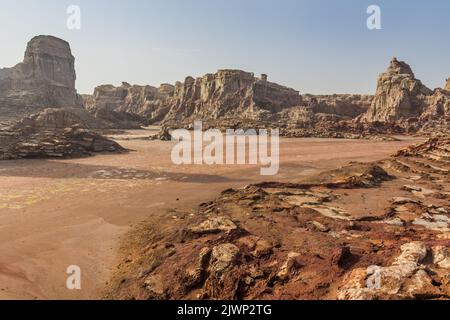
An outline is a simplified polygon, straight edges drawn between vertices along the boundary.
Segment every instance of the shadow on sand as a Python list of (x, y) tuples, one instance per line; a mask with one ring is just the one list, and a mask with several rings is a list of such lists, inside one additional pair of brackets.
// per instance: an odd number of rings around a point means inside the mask
[(110, 180), (143, 180), (166, 181), (175, 181), (189, 183), (210, 183), (233, 182), (244, 181), (238, 178), (230, 178), (219, 175), (176, 172), (171, 172), (159, 170), (144, 170), (125, 167), (72, 163), (64, 162), (64, 160), (42, 159), (26, 159), (24, 160), (0, 161), (0, 177), (17, 177), (40, 178), (69, 179), (87, 179)]

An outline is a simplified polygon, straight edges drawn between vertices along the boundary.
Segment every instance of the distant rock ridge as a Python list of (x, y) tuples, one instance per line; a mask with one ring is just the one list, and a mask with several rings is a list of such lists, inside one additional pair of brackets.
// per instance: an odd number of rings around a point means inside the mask
[(257, 78), (251, 73), (239, 70), (220, 70), (214, 74), (207, 74), (200, 78), (186, 77), (184, 82), (178, 82), (174, 85), (163, 84), (158, 88), (150, 86), (132, 86), (124, 82), (119, 88), (111, 85), (104, 85), (96, 88), (93, 95), (85, 98), (85, 106), (90, 111), (102, 109), (107, 109), (113, 111), (123, 111), (149, 117), (153, 122), (165, 120), (183, 120), (192, 116), (198, 119), (217, 119), (222, 117), (239, 115), (244, 118), (259, 118), (267, 114), (279, 112), (285, 108), (300, 105), (302, 100), (298, 91), (267, 81), (267, 75)]
[(286, 129), (308, 129), (308, 134), (315, 135), (314, 128), (320, 127), (323, 135), (329, 126), (334, 131), (349, 128), (360, 128), (359, 123), (379, 123), (388, 125), (376, 126), (376, 132), (381, 133), (380, 128), (404, 128), (404, 132), (417, 132), (425, 128), (428, 132), (434, 128), (448, 130), (450, 111), (450, 78), (442, 88), (431, 90), (415, 77), (413, 70), (407, 63), (394, 58), (384, 73), (380, 75), (375, 95), (334, 94), (330, 95), (301, 95), (298, 91), (269, 81), (267, 73), (257, 77), (253, 73), (240, 70), (224, 69), (196, 78), (188, 76), (183, 82), (155, 87), (147, 85), (134, 85), (124, 82), (120, 86), (106, 85), (98, 86), (92, 95), (78, 95), (75, 86), (75, 59), (67, 42), (52, 36), (37, 36), (29, 42), (22, 62), (11, 68), (0, 69), (0, 127), (47, 108), (64, 108), (77, 115), (91, 128), (137, 129), (152, 123), (162, 123), (166, 128), (183, 127), (195, 120), (214, 123), (222, 119), (229, 124), (247, 122)]
[(123, 82), (121, 86), (117, 87), (110, 85), (104, 85), (96, 87), (93, 95), (87, 95), (83, 96), (85, 108), (92, 113), (107, 113), (116, 112), (132, 114), (156, 121), (162, 120), (170, 106), (169, 98), (173, 96), (174, 90), (174, 86), (167, 84), (163, 84), (158, 88), (148, 86), (130, 85), (129, 83)]
[(165, 120), (178, 120), (195, 117), (197, 119), (217, 119), (231, 115), (235, 117), (238, 115), (242, 118), (257, 119), (262, 119), (271, 114), (279, 112), (286, 108), (301, 105), (302, 99), (298, 91), (267, 81), (267, 75), (257, 78), (251, 73), (239, 70), (223, 69), (214, 74), (206, 74), (205, 76), (195, 79), (191, 77), (187, 77), (184, 83), (178, 82), (175, 86), (175, 90), (171, 108)]
[(432, 91), (416, 79), (410, 65), (394, 58), (385, 73), (380, 75), (376, 95), (341, 94), (323, 95), (301, 94), (297, 91), (268, 81), (268, 76), (255, 77), (253, 73), (240, 70), (223, 69), (213, 74), (208, 74), (198, 78), (188, 77), (182, 82), (178, 82), (174, 85), (164, 84), (159, 87), (131, 85), (125, 82), (119, 87), (107, 85), (97, 87), (93, 95), (85, 97), (85, 106), (91, 113), (106, 112), (124, 112), (128, 114), (135, 114), (149, 119), (150, 123), (158, 122), (164, 125), (165, 130), (172, 128), (189, 128), (194, 120), (204, 120), (204, 128), (216, 125), (223, 129), (225, 125), (233, 127), (247, 123), (257, 127), (279, 127), (284, 135), (292, 136), (351, 137), (368, 137), (372, 134), (396, 134), (418, 132), (424, 129), (428, 132), (434, 127), (448, 131), (450, 92), (445, 89), (448, 85)]

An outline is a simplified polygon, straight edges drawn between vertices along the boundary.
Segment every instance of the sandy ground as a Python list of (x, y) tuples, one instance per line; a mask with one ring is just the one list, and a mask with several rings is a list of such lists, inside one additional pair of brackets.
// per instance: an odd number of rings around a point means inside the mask
[[(104, 154), (89, 158), (64, 160), (36, 160), (2, 161), (0, 167), (0, 299), (92, 299), (101, 297), (102, 291), (118, 258), (117, 254), (121, 239), (129, 229), (150, 215), (156, 215), (169, 209), (180, 209), (195, 206), (202, 202), (215, 198), (219, 192), (227, 188), (244, 186), (250, 183), (269, 180), (292, 181), (302, 176), (313, 174), (347, 164), (351, 161), (367, 162), (386, 158), (399, 149), (416, 142), (413, 138), (405, 138), (397, 142), (319, 139), (281, 139), (281, 163), (279, 175), (270, 178), (262, 177), (258, 166), (177, 166), (172, 164), (170, 157), (173, 142), (134, 140), (120, 140), (121, 146), (134, 150), (126, 154), (114, 155)], [(82, 290), (67, 290), (66, 285), (66, 268), (71, 265), (79, 265), (82, 271)], [(130, 131), (128, 137), (149, 135), (148, 131)]]

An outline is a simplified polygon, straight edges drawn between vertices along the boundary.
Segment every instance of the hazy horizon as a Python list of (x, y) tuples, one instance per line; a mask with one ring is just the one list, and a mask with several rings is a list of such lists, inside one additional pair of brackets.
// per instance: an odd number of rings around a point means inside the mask
[[(443, 86), (450, 73), (448, 31), (450, 27), (450, 1), (437, 0), (426, 3), (411, 3), (407, 1), (365, 0), (330, 1), (294, 0), (269, 1), (253, 0), (242, 1), (186, 0), (120, 1), (116, 0), (78, 1), (24, 1), (0, 0), (2, 7), (0, 18), (9, 27), (0, 30), (0, 38), (5, 45), (0, 60), (0, 68), (11, 67), (22, 60), (27, 42), (36, 35), (53, 35), (69, 42), (76, 60), (77, 89), (80, 94), (91, 94), (96, 86), (104, 84), (120, 85), (121, 81), (133, 84), (158, 86), (162, 83), (172, 83), (184, 80), (187, 75), (196, 77), (222, 69), (239, 69), (258, 74), (267, 73), (270, 81), (296, 89), (301, 93), (322, 94), (344, 93), (371, 94), (375, 92), (377, 78), (394, 56), (410, 64), (418, 79), (432, 89)], [(367, 7), (373, 4), (381, 6), (382, 30), (370, 30), (366, 27)], [(69, 30), (66, 26), (67, 15), (66, 10), (69, 5), (78, 5), (81, 9), (81, 30)]]

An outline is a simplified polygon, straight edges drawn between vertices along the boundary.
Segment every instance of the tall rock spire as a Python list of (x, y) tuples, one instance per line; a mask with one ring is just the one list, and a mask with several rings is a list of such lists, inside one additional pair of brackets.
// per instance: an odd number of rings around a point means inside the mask
[(421, 81), (416, 78), (410, 66), (406, 63), (393, 58), (387, 70), (379, 76), (377, 90), (372, 104), (367, 113), (363, 116), (363, 120), (370, 122), (380, 121), (381, 122), (387, 122), (414, 117), (419, 117), (423, 110), (423, 97), (432, 95), (433, 91), (423, 85)]

